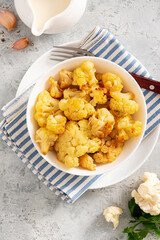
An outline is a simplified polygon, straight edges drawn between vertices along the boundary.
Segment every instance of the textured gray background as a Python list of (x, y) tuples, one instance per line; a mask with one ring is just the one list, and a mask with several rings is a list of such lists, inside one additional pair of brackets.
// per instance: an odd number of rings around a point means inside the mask
[[(137, 187), (140, 181), (140, 177), (144, 171), (152, 171), (158, 173), (160, 169), (159, 158), (160, 152), (158, 143), (153, 152), (141, 169), (124, 181), (111, 187), (95, 190), (89, 190), (75, 203), (71, 205), (67, 204), (60, 200), (31, 173), (11, 150), (1, 140), (0, 145), (0, 240), (70, 240), (74, 239), (81, 240), (106, 240), (127, 239), (121, 232), (127, 224), (130, 218), (127, 203), (130, 198), (130, 193), (134, 187)], [(148, 69), (155, 78), (160, 79), (160, 6), (160, 0), (89, 0), (85, 13), (80, 22), (66, 33), (55, 35), (45, 35), (38, 37), (32, 36), (30, 30), (21, 22), (17, 15), (17, 24), (15, 30), (8, 33), (1, 25), (0, 32), (4, 30), (4, 35), (0, 34), (0, 38), (5, 38), (5, 42), (0, 42), (0, 108), (15, 96), (17, 89), (22, 77), (31, 64), (42, 54), (48, 50), (55, 44), (59, 44), (74, 40), (80, 39), (88, 33), (96, 25), (106, 28), (118, 37), (128, 50), (134, 54)], [(113, 232), (112, 225), (106, 223), (102, 214), (103, 209), (110, 205), (117, 205), (123, 208), (124, 214), (121, 216), (119, 228)], [(30, 46), (26, 49), (22, 51), (16, 51), (9, 48), (12, 43), (22, 37), (29, 37), (31, 43), (33, 42), (35, 46)], [(12, 0), (0, 0), (0, 9), (6, 8), (12, 11), (16, 14), (13, 2)], [(147, 240), (156, 239), (152, 236), (147, 236)], [(0, 115), (1, 120), (3, 115)]]

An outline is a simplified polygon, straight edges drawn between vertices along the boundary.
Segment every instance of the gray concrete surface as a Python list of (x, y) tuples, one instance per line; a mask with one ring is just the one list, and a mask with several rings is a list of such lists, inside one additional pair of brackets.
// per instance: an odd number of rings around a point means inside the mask
[[(97, 190), (88, 190), (78, 201), (71, 205), (67, 204), (60, 200), (31, 173), (11, 150), (0, 139), (0, 240), (83, 240), (112, 240), (127, 239), (122, 233), (123, 228), (127, 225), (130, 217), (127, 205), (132, 189), (138, 185), (141, 176), (144, 171), (152, 171), (160, 174), (160, 149), (160, 139), (154, 150), (144, 165), (134, 174), (124, 181), (110, 187)], [(64, 43), (68, 41), (79, 39), (84, 36), (96, 25), (106, 28), (118, 37), (128, 50), (134, 54), (148, 69), (155, 78), (160, 79), (160, 6), (160, 0), (89, 0), (85, 13), (79, 23), (71, 29), (65, 33), (54, 35), (43, 35), (39, 37), (32, 36), (30, 29), (25, 26), (17, 16), (17, 24), (14, 31), (8, 32), (0, 25), (0, 33), (3, 29), (4, 34), (0, 34), (0, 39), (5, 38), (4, 42), (0, 41), (0, 108), (14, 97), (17, 89), (22, 77), (31, 64), (42, 54), (52, 47), (52, 45)], [(124, 213), (120, 220), (120, 224), (117, 230), (112, 231), (112, 225), (106, 223), (102, 214), (103, 209), (110, 205), (117, 205), (123, 207)], [(15, 51), (9, 48), (12, 43), (22, 37), (29, 37), (31, 43), (33, 42), (35, 46), (30, 46), (26, 49), (22, 51)], [(14, 6), (13, 0), (0, 0), (0, 9), (6, 8), (16, 13)], [(152, 240), (157, 238), (149, 236), (145, 239)]]

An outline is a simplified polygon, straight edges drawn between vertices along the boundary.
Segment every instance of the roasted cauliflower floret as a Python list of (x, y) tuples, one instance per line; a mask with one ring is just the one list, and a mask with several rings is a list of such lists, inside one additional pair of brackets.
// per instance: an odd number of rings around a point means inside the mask
[(92, 91), (90, 95), (93, 99), (91, 100), (91, 104), (94, 106), (96, 106), (96, 104), (105, 104), (107, 101), (107, 97), (106, 95), (107, 91), (106, 89), (101, 87), (102, 88), (98, 87), (95, 87)]
[(120, 141), (123, 142), (126, 140), (130, 139), (128, 138), (139, 136), (142, 132), (142, 122), (138, 121), (134, 121), (133, 118), (129, 115), (127, 115), (127, 116), (119, 118), (116, 119), (115, 129), (114, 129), (110, 135), (113, 138), (115, 138)]
[(137, 191), (135, 190), (133, 190), (131, 194), (133, 198), (134, 197), (136, 204), (138, 204), (141, 209), (146, 213), (148, 213), (154, 216), (159, 215), (160, 213), (160, 181), (155, 173), (145, 172), (143, 175), (142, 180), (145, 182), (140, 184)]
[(95, 114), (91, 117), (90, 116), (89, 120), (91, 127), (91, 131), (93, 135), (99, 137), (99, 138), (103, 138), (109, 135), (111, 132), (113, 128), (115, 123), (114, 116), (105, 108), (100, 108), (102, 109), (98, 109)]
[(60, 115), (56, 115), (55, 118), (53, 115), (49, 115), (51, 116), (48, 116), (47, 121), (46, 128), (51, 131), (55, 134), (61, 134), (63, 133), (65, 129), (65, 125), (67, 121), (66, 117)]
[(90, 96), (87, 92), (79, 90), (72, 88), (74, 89), (67, 88), (69, 89), (65, 89), (63, 93), (63, 98), (65, 99), (76, 98), (80, 98), (84, 99), (89, 102), (90, 102)]
[(118, 111), (122, 113), (134, 114), (134, 113), (138, 111), (139, 106), (134, 100), (130, 100), (134, 98), (134, 95), (131, 93), (125, 93), (111, 92), (110, 94), (112, 98), (110, 100), (110, 109), (114, 111)]
[(71, 86), (72, 84), (72, 79), (73, 79), (72, 77), (73, 73), (67, 70), (63, 69), (59, 72), (60, 76), (59, 83), (61, 89), (65, 89)]
[(106, 144), (101, 147), (101, 152), (97, 153), (94, 154), (93, 157), (95, 161), (95, 162), (100, 163), (107, 163), (115, 161), (118, 155), (122, 152), (123, 146), (124, 144), (123, 143), (116, 140), (109, 140), (104, 143)]
[(111, 92), (117, 91), (115, 92), (119, 92), (121, 91), (123, 87), (121, 78), (116, 75), (112, 73), (109, 72), (102, 75), (102, 81), (103, 83), (105, 88), (110, 92), (113, 91)]
[(58, 160), (63, 162), (65, 163), (67, 167), (71, 168), (72, 167), (76, 167), (80, 164), (78, 158), (86, 154), (87, 153), (92, 153), (98, 151), (100, 148), (101, 142), (100, 140), (95, 138), (95, 139), (90, 140), (86, 135), (80, 128), (77, 122), (73, 121), (69, 121), (66, 125), (66, 127), (64, 133), (60, 135), (55, 144), (55, 149), (57, 152), (57, 156)]
[(103, 213), (104, 216), (107, 222), (112, 222), (115, 230), (119, 224), (119, 217), (123, 212), (121, 208), (113, 206), (109, 206), (111, 207), (106, 208)]
[(54, 114), (59, 108), (59, 101), (51, 97), (48, 91), (44, 90), (38, 96), (37, 101), (35, 107), (35, 113), (34, 117), (36, 121), (37, 121), (39, 126), (42, 127), (46, 126), (46, 122), (49, 115)]
[(50, 77), (49, 80), (51, 83), (50, 93), (51, 97), (55, 98), (58, 99), (56, 98), (61, 98), (63, 94), (61, 90), (60, 91), (59, 86), (57, 82), (58, 81), (55, 81), (53, 77)]
[(82, 167), (92, 171), (96, 170), (96, 165), (92, 162), (94, 161), (92, 157), (91, 157), (87, 154), (84, 155), (80, 157), (79, 158), (79, 163), (81, 167), (82, 165)]
[(54, 144), (58, 137), (58, 135), (57, 135), (51, 131), (45, 128), (39, 128), (36, 132), (35, 138), (36, 142), (38, 142), (40, 145), (40, 147), (42, 154), (46, 155), (51, 148), (52, 146), (53, 148)]
[(64, 110), (64, 115), (70, 120), (80, 120), (88, 117), (94, 114), (95, 110), (93, 106), (91, 104), (84, 100), (79, 98), (75, 98), (71, 99), (67, 99), (69, 100), (62, 99), (59, 103), (59, 107), (63, 112)]
[(98, 81), (95, 76), (95, 71), (96, 71), (94, 67), (94, 63), (90, 61), (84, 61), (81, 65), (81, 66), (76, 68), (73, 72), (73, 80), (72, 85), (78, 85), (80, 88), (81, 90), (82, 86), (83, 86), (87, 84), (90, 86), (94, 85), (99, 82)]

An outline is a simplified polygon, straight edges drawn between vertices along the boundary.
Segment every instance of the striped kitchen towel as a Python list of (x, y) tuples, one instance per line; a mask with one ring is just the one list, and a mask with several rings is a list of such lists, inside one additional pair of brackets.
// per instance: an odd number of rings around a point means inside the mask
[[(93, 176), (87, 176), (83, 177), (69, 174), (61, 171), (52, 166), (42, 158), (34, 147), (29, 136), (26, 124), (26, 109), (28, 98), (33, 87), (32, 85), (22, 94), (18, 97), (14, 99), (2, 108), (4, 119), (1, 123), (0, 128), (0, 135), (2, 138), (11, 148), (25, 164), (46, 186), (63, 200), (69, 202), (73, 202), (77, 199), (96, 181), (101, 177), (101, 175)], [(106, 30), (96, 27), (81, 43), (81, 47), (88, 50), (98, 56), (114, 61), (127, 70), (143, 76), (150, 77), (150, 76), (146, 69), (141, 65), (139, 61), (126, 51), (119, 41), (111, 34)], [(142, 89), (146, 100), (148, 113), (147, 127), (145, 135), (149, 133), (159, 124), (160, 120), (159, 116), (160, 110), (160, 99), (159, 95), (150, 91)]]

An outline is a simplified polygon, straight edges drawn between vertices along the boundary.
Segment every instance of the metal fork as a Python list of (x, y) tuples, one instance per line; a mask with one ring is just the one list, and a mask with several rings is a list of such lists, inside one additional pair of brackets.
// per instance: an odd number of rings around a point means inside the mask
[[(87, 50), (75, 47), (61, 46), (54, 46), (54, 49), (51, 51), (50, 60), (63, 61), (70, 58), (84, 56), (92, 56), (96, 57), (95, 55), (87, 51)], [(141, 87), (154, 92), (160, 94), (160, 82), (155, 80), (150, 80), (152, 79), (147, 78), (134, 74), (130, 72), (128, 72), (132, 75), (139, 85)]]

